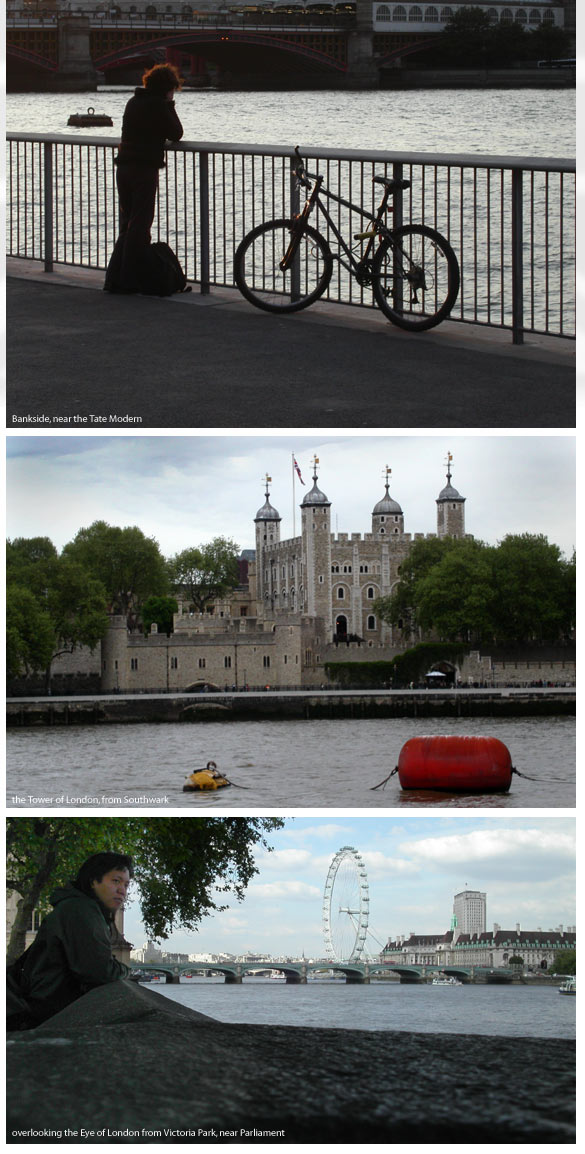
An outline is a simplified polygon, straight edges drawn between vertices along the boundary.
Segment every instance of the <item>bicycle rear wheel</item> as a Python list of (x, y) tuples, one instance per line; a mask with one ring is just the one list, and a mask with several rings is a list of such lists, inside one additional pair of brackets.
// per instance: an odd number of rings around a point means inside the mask
[(413, 224), (400, 227), (392, 232), (392, 237), (382, 243), (375, 256), (372, 269), (372, 283), (376, 302), (393, 323), (406, 330), (423, 331), (437, 325), (448, 316), (458, 296), (460, 281), (458, 261), (449, 243), (435, 230), (427, 226)]
[(258, 308), (277, 313), (293, 312), (307, 307), (323, 294), (331, 279), (333, 263), (332, 255), (325, 238), (309, 225), (305, 226), (289, 268), (282, 270), (280, 264), (291, 243), (291, 232), (296, 222), (286, 219), (268, 221), (257, 227), (244, 237), (236, 251), (234, 259), (234, 275), (237, 286), (243, 295)]

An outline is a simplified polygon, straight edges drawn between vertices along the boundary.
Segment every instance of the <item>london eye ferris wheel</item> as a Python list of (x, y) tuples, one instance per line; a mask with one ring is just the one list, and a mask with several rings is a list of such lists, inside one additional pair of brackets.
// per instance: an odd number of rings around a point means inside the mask
[(364, 958), (369, 915), (369, 894), (367, 876), (364, 863), (356, 849), (350, 846), (344, 846), (334, 855), (328, 871), (323, 898), (322, 917), (326, 956), (335, 961), (357, 961)]

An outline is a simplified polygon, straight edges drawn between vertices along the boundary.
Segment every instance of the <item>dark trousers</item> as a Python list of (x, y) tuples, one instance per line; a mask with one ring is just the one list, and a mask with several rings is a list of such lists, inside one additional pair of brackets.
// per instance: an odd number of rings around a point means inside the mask
[(107, 270), (105, 288), (110, 291), (132, 292), (140, 290), (140, 270), (145, 251), (150, 244), (158, 183), (158, 168), (132, 163), (117, 164), (116, 172), (120, 217), (120, 233)]

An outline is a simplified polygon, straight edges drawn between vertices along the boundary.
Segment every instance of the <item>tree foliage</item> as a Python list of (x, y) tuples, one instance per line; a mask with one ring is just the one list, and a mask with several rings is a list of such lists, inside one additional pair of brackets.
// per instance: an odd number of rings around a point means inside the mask
[(169, 585), (165, 561), (155, 540), (147, 537), (137, 526), (120, 527), (110, 525), (104, 521), (96, 521), (90, 527), (80, 529), (73, 540), (64, 547), (63, 555), (79, 563), (104, 585), (111, 611), (128, 616), (129, 612), (138, 613), (148, 596), (165, 594)]
[(141, 613), (144, 632), (148, 634), (153, 623), (157, 624), (159, 631), (168, 634), (173, 633), (174, 615), (178, 609), (177, 601), (171, 596), (151, 596), (144, 602)]
[(554, 961), (551, 967), (551, 972), (561, 975), (572, 976), (576, 976), (576, 949), (567, 949), (556, 952)]
[(375, 601), (374, 609), (382, 619), (401, 626), (406, 637), (419, 630), (448, 641), (485, 642), (504, 644), (566, 639), (573, 629), (575, 608), (575, 557), (567, 562), (558, 548), (542, 535), (522, 534), (507, 536), (495, 547), (470, 539), (447, 539), (416, 542), (400, 570), (400, 579), (392, 595)]
[(233, 540), (220, 536), (204, 545), (187, 548), (169, 560), (169, 571), (172, 584), (176, 592), (184, 590), (192, 607), (202, 613), (209, 602), (223, 597), (239, 583), (238, 564), (239, 547)]
[(61, 653), (73, 651), (76, 647), (86, 645), (93, 649), (104, 635), (108, 624), (104, 587), (75, 560), (59, 555), (48, 538), (19, 539), (7, 543), (7, 615), (9, 670), (11, 675), (44, 669), (49, 683), (52, 660)]
[(40, 817), (7, 819), (7, 888), (19, 894), (17, 914), (10, 938), (8, 956), (11, 961), (23, 952), (26, 931), (35, 908), (47, 909), (51, 892), (75, 876), (82, 863), (93, 853), (109, 850), (130, 854), (134, 860), (138, 899), (145, 928), (152, 939), (164, 939), (178, 926), (194, 930), (203, 917), (226, 907), (225, 896), (231, 894), (241, 901), (248, 883), (257, 871), (254, 859), (254, 847), (260, 844), (269, 849), (266, 836), (284, 824), (281, 818), (151, 818), (147, 817), (111, 818), (64, 818)]
[(570, 48), (570, 36), (562, 29), (546, 24), (535, 30), (527, 30), (519, 22), (511, 21), (492, 20), (487, 12), (473, 5), (457, 9), (448, 20), (443, 31), (433, 38), (433, 43), (424, 54), (424, 66), (469, 68), (508, 67), (516, 63), (534, 64), (538, 59), (548, 59), (567, 56)]

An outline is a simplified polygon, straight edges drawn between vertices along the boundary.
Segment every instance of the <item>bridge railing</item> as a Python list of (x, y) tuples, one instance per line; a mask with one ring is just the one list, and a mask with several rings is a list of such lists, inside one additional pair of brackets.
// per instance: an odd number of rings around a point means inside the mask
[[(372, 176), (385, 174), (408, 178), (412, 185), (394, 209), (406, 221), (423, 221), (445, 235), (457, 253), (461, 269), (461, 291), (451, 319), (509, 330), (518, 344), (528, 332), (574, 338), (575, 332), (575, 162), (568, 160), (321, 149), (301, 149), (310, 171), (323, 173), (327, 187), (370, 211), (380, 195)], [(298, 211), (299, 189), (290, 172), (293, 149), (211, 142), (183, 142), (168, 147), (166, 168), (162, 169), (153, 234), (173, 246), (190, 280), (206, 294), (216, 287), (233, 287), (233, 253), (242, 236), (261, 221)], [(7, 254), (40, 261), (48, 272), (56, 264), (105, 269), (117, 235), (117, 201), (114, 160), (117, 139), (106, 137), (8, 133)], [(337, 264), (326, 296), (329, 301), (373, 308), (371, 288), (360, 286)], [(360, 212), (336, 205), (331, 214), (346, 239), (364, 229)], [(312, 221), (327, 233), (327, 223), (318, 217)]]

